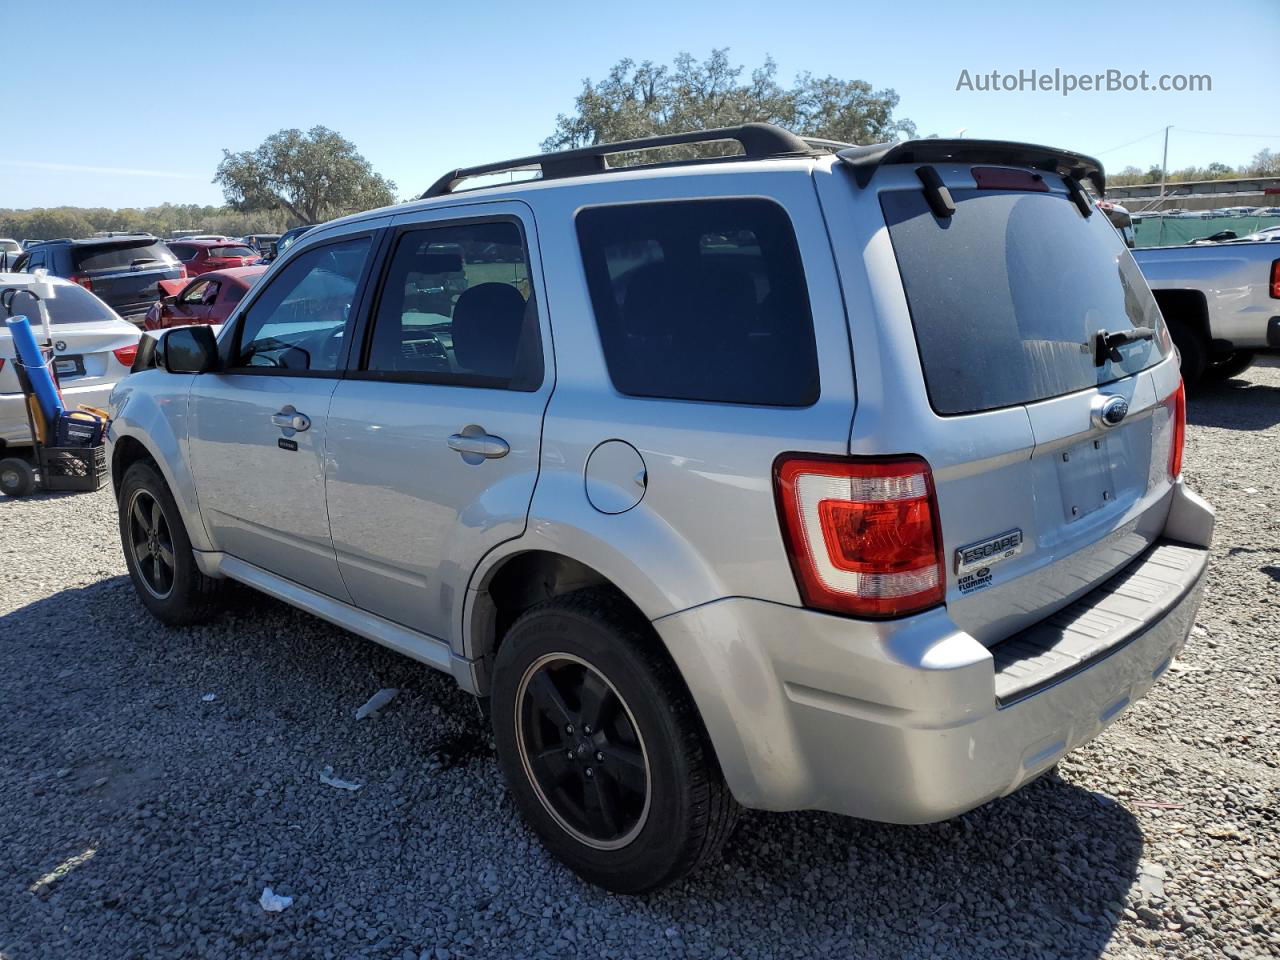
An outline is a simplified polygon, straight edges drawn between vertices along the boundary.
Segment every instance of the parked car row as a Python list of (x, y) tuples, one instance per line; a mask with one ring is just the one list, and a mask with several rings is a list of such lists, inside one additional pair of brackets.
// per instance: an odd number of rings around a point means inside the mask
[(1280, 216), (1280, 207), (1259, 207), (1237, 206), (1238, 207), (1217, 208), (1209, 210), (1193, 210), (1181, 208), (1170, 208), (1138, 211), (1134, 216), (1142, 219), (1161, 218), (1188, 219), (1209, 219), (1231, 217), (1251, 217)]

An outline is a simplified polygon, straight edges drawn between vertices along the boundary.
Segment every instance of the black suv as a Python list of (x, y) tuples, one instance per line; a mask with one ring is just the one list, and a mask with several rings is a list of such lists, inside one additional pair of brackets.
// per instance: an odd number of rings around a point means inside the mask
[(14, 270), (29, 272), (44, 268), (51, 274), (72, 280), (95, 294), (123, 317), (141, 325), (143, 316), (153, 303), (163, 297), (158, 281), (185, 278), (185, 269), (164, 243), (150, 234), (69, 240), (65, 239), (47, 241), (31, 247), (17, 260)]

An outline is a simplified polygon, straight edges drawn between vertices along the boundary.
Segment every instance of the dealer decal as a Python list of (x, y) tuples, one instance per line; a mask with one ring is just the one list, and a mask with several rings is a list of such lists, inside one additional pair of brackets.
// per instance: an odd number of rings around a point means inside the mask
[(961, 576), (957, 582), (957, 587), (962, 594), (967, 594), (981, 590), (991, 586), (993, 581), (989, 567), (983, 567)]

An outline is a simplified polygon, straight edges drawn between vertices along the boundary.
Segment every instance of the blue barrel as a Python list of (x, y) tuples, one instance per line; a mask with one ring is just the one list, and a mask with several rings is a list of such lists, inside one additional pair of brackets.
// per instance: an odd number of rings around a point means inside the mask
[(14, 343), (18, 360), (23, 366), (46, 421), (51, 427), (57, 423), (64, 410), (58, 391), (49, 368), (35, 338), (28, 320), (25, 316), (8, 317), (6, 323)]

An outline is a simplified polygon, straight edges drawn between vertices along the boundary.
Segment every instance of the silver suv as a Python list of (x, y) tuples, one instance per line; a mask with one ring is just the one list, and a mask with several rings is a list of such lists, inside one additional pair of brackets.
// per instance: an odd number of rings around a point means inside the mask
[[(1082, 186), (1104, 187), (1097, 161), (1060, 150), (1001, 142), (927, 140), (863, 147), (808, 142), (772, 126), (750, 125), (536, 156), (448, 173), (417, 202), (337, 220), (310, 231), (266, 273), (218, 336), (199, 326), (165, 332), (115, 392), (111, 458), (125, 556), (140, 600), (166, 624), (192, 623), (215, 611), (222, 578), (240, 581), (448, 673), (489, 707), (502, 769), (523, 815), (554, 854), (587, 879), (616, 891), (639, 892), (669, 884), (718, 851), (739, 809), (818, 809), (901, 824), (939, 821), (1016, 790), (1095, 735), (1148, 690), (1183, 646), (1200, 600), (1214, 515), (1180, 480), (1185, 410), (1176, 356), (1156, 305), (1126, 246)], [(736, 156), (669, 159), (697, 141), (737, 141)], [(607, 155), (664, 148), (656, 164), (611, 169)], [(465, 189), (475, 177), (524, 169), (537, 179)]]

